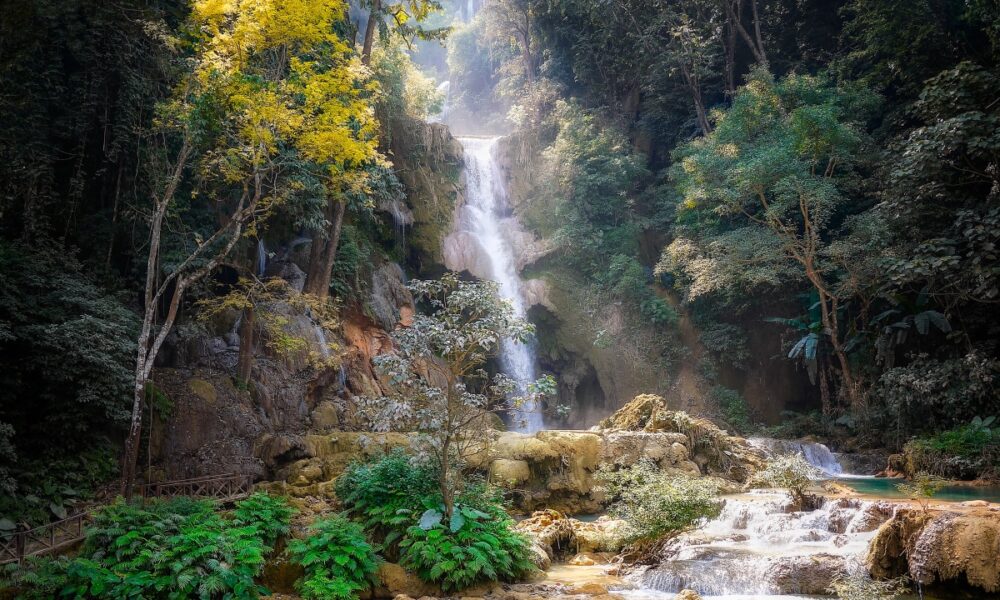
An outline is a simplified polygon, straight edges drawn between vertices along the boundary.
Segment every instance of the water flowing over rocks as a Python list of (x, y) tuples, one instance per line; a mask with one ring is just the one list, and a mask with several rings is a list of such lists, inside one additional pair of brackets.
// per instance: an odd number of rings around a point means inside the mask
[(876, 503), (847, 499), (826, 500), (819, 509), (808, 511), (791, 511), (788, 496), (774, 492), (757, 492), (736, 497), (729, 497), (720, 516), (696, 530), (677, 537), (664, 547), (660, 564), (634, 573), (629, 579), (641, 587), (667, 592), (679, 592), (684, 589), (692, 589), (705, 596), (748, 594), (768, 595), (789, 594), (826, 594), (834, 578), (845, 572), (850, 563), (862, 555), (880, 520), (878, 516), (883, 509)]

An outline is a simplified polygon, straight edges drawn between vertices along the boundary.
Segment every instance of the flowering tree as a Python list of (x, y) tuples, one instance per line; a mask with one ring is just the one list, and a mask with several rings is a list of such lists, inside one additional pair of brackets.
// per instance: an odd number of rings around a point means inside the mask
[(516, 382), (503, 374), (489, 375), (484, 368), (489, 357), (496, 354), (504, 338), (525, 342), (534, 333), (534, 327), (516, 316), (510, 303), (499, 296), (497, 283), (489, 282), (463, 282), (452, 272), (438, 280), (412, 282), (409, 287), (418, 302), (424, 303), (430, 312), (415, 317), (412, 327), (401, 328), (392, 335), (398, 350), (375, 358), (376, 368), (388, 377), (394, 387), (388, 396), (377, 398), (359, 398), (358, 402), (376, 432), (407, 427), (421, 433), (420, 440), (439, 469), (439, 486), (444, 507), (443, 518), (450, 519), (457, 493), (462, 486), (461, 467), (475, 452), (481, 452), (493, 413), (505, 412), (517, 415), (522, 406), (535, 402), (554, 391), (556, 382), (548, 375), (520, 390)]

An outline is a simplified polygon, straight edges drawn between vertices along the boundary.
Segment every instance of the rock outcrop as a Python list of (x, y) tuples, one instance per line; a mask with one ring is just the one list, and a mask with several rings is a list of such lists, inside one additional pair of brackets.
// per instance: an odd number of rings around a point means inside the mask
[(987, 592), (1000, 592), (1000, 512), (993, 510), (971, 510), (966, 512), (940, 511), (924, 512), (916, 509), (900, 508), (891, 519), (879, 528), (869, 547), (866, 563), (873, 576), (883, 578), (907, 575), (915, 581), (927, 585), (938, 582), (964, 581)]

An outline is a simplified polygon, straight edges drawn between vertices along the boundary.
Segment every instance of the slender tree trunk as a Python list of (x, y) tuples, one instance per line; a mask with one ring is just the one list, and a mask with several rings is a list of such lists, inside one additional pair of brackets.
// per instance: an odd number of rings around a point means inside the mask
[(373, 0), (366, 26), (361, 57), (362, 63), (366, 66), (370, 64), (373, 44), (378, 21), (381, 17), (381, 11), (382, 5), (381, 0)]
[[(242, 196), (228, 223), (214, 232), (209, 238), (182, 261), (161, 283), (157, 284), (162, 225), (165, 214), (180, 182), (191, 148), (186, 139), (178, 157), (178, 161), (162, 196), (155, 201), (150, 233), (150, 245), (147, 266), (143, 321), (137, 344), (137, 355), (131, 421), (123, 455), (121, 493), (130, 498), (134, 490), (146, 384), (149, 380), (157, 356), (176, 319), (185, 290), (214, 270), (224, 257), (228, 256), (241, 237), (244, 225), (263, 195), (261, 172), (253, 173), (253, 191), (251, 196), (249, 182), (245, 184)], [(172, 288), (170, 303), (162, 324), (155, 326), (157, 305)], [(215, 243), (226, 238), (222, 248), (201, 266), (193, 267)]]
[(333, 211), (326, 242), (314, 239), (310, 254), (310, 264), (304, 291), (323, 299), (329, 297), (329, 287), (346, 210), (346, 201), (342, 199), (334, 201)]
[(241, 325), (239, 333), (240, 337), (240, 343), (237, 370), (237, 376), (238, 382), (242, 385), (248, 384), (250, 380), (253, 366), (254, 350), (255, 310), (251, 307), (243, 311)]
[(450, 456), (451, 434), (447, 432), (442, 448), (442, 454), (441, 467), (439, 479), (439, 484), (444, 506), (444, 518), (446, 521), (451, 518), (454, 507), (454, 500), (451, 482), (450, 463)]
[[(726, 92), (731, 98), (735, 93), (736, 88), (735, 73), (735, 56), (736, 38), (737, 34), (731, 13), (727, 18), (725, 48), (725, 80)], [(741, 10), (742, 0), (737, 0), (737, 11)]]
[[(736, 13), (731, 3), (727, 1), (725, 5), (730, 18), (730, 21), (749, 48), (757, 61), (766, 68), (770, 67), (759, 35), (759, 25), (757, 25), (758, 34), (756, 42), (750, 35), (740, 20), (740, 15)], [(752, 0), (754, 16), (757, 14), (756, 0)], [(755, 25), (758, 20), (755, 17)]]

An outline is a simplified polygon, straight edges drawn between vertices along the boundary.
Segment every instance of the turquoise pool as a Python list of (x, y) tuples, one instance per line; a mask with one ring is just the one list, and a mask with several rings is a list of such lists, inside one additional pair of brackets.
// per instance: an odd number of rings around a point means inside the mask
[[(905, 498), (905, 495), (896, 490), (896, 485), (905, 480), (896, 478), (852, 477), (834, 479), (839, 483), (853, 489), (859, 493), (886, 498)], [(1000, 486), (971, 486), (957, 484), (945, 486), (934, 496), (934, 500), (943, 501), (960, 502), (974, 500), (982, 500), (1000, 503)]]

